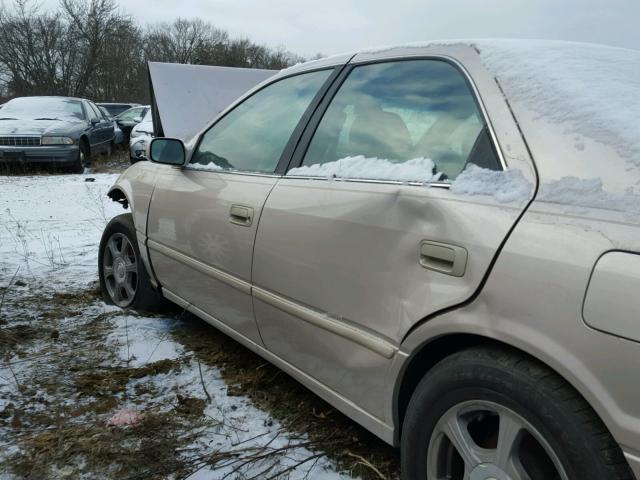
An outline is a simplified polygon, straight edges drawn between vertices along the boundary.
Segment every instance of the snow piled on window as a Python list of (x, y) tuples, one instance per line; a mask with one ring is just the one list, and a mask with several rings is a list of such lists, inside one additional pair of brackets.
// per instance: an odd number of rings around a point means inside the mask
[(296, 176), (352, 179), (375, 180), (426, 183), (440, 180), (441, 173), (435, 173), (434, 162), (430, 159), (421, 157), (399, 163), (395, 163), (386, 159), (372, 158), (359, 155), (347, 157), (331, 162), (293, 168), (287, 172), (287, 176)]
[(188, 164), (188, 168), (196, 170), (211, 171), (221, 171), (225, 170), (224, 168), (218, 165), (213, 162), (210, 162), (206, 164), (200, 163), (190, 163)]
[(640, 219), (640, 195), (632, 190), (621, 193), (606, 192), (603, 188), (603, 184), (601, 178), (583, 179), (572, 177), (564, 177), (558, 180), (542, 184), (536, 200), (575, 207), (565, 213), (584, 213), (584, 209), (591, 208), (602, 209), (622, 212), (626, 218), (635, 220)]
[(520, 205), (525, 203), (531, 196), (533, 185), (527, 180), (519, 169), (512, 169), (504, 171), (496, 171), (479, 167), (473, 164), (469, 164), (457, 177), (451, 184), (450, 189), (452, 193), (471, 196), (482, 195), (490, 196), (500, 203), (515, 203)]
[(582, 135), (614, 148), (619, 155), (635, 165), (640, 167), (640, 51), (589, 44), (568, 42), (513, 40), (494, 40), (472, 42), (479, 49), (482, 61), (489, 71), (497, 77), (507, 96), (513, 102), (520, 102), (541, 118), (561, 127), (565, 133)]

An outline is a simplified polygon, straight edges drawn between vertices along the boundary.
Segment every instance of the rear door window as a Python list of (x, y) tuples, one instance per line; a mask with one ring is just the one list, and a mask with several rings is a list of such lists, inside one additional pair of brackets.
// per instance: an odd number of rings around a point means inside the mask
[(208, 130), (203, 136), (190, 164), (192, 168), (248, 172), (273, 173), (294, 130), (315, 96), (331, 74), (333, 70), (323, 70), (298, 75), (281, 80), (265, 87), (241, 103)]
[(485, 168), (500, 169), (484, 120), (465, 78), (457, 68), (445, 61), (425, 59), (370, 64), (354, 67), (333, 99), (320, 122), (304, 157), (301, 167), (290, 170), (288, 175), (295, 175), (424, 182), (453, 180), (470, 162)]
[(95, 119), (99, 121), (103, 121), (104, 117), (98, 108), (91, 102), (87, 102), (88, 107), (89, 105), (90, 113), (90, 117), (91, 119)]

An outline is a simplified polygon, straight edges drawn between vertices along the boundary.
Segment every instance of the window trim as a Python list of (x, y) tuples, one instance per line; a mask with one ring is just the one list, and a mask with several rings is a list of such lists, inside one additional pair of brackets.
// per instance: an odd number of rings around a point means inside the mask
[(323, 71), (333, 70), (315, 95), (293, 130), (284, 148), (273, 173), (242, 171), (244, 170), (211, 170), (213, 173), (265, 177), (282, 177), (285, 173), (293, 155), (309, 122), (324, 99), (327, 92), (340, 74), (347, 67), (348, 63), (306, 70), (283, 76), (274, 79), (248, 95), (243, 97), (217, 118), (200, 134), (187, 162), (179, 168), (186, 170), (209, 173), (207, 170), (189, 167), (191, 160), (198, 149), (205, 135), (223, 119), (250, 98), (275, 83), (301, 75)]
[[(388, 57), (352, 63), (349, 61), (341, 72), (339, 77), (332, 85), (303, 132), (298, 145), (284, 173), (283, 178), (310, 180), (330, 180), (325, 177), (285, 174), (290, 170), (301, 166), (308, 149), (325, 114), (333, 100), (352, 71), (357, 67), (362, 66), (383, 63), (395, 63), (403, 61), (426, 60), (442, 61), (451, 65), (462, 75), (469, 89), (477, 108), (481, 114), (495, 153), (502, 171), (508, 170), (508, 166), (506, 162), (492, 124), (479, 91), (469, 72), (460, 61), (450, 56), (433, 54), (435, 55), (426, 55)], [(391, 180), (378, 180), (354, 178), (332, 178), (331, 181), (338, 181), (383, 184), (418, 186), (426, 186), (449, 189), (452, 183), (443, 181), (423, 182), (402, 182)]]

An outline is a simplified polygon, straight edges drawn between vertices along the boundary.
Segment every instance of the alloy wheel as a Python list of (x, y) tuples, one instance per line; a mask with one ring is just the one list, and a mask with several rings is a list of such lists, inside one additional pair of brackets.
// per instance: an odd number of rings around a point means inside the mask
[(427, 460), (427, 478), (435, 480), (568, 480), (568, 477), (558, 457), (544, 437), (526, 420), (514, 411), (496, 403), (487, 401), (469, 401), (460, 403), (449, 409), (438, 421), (430, 439)]
[(128, 237), (121, 233), (114, 233), (109, 239), (104, 250), (102, 262), (104, 281), (110, 298), (116, 305), (124, 308), (130, 306), (133, 302), (136, 292), (138, 284), (138, 270), (136, 253)]

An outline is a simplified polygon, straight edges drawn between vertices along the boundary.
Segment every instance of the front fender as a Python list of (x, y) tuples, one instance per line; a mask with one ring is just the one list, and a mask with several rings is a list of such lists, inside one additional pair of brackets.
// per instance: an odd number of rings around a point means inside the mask
[(143, 262), (153, 285), (157, 287), (157, 281), (153, 272), (148, 255), (146, 244), (147, 236), (147, 221), (150, 204), (157, 177), (158, 165), (151, 162), (138, 162), (123, 172), (110, 189), (107, 194), (110, 199), (122, 204), (124, 208), (129, 208), (132, 214), (139, 248)]

